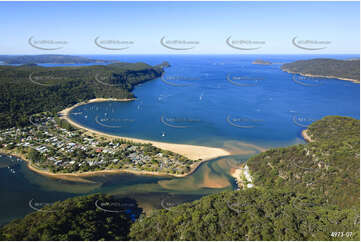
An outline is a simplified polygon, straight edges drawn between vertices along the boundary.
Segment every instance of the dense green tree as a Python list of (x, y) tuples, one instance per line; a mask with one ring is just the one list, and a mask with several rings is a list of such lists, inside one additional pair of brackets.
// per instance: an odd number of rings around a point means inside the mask
[[(98, 195), (83, 196), (72, 198), (46, 206), (42, 210), (28, 215), (24, 218), (15, 220), (4, 227), (0, 228), (0, 237), (6, 240), (89, 240), (93, 241), (98, 240), (127, 240), (128, 236), (129, 228), (132, 222), (132, 216), (140, 213), (139, 207), (138, 209), (134, 200), (126, 199), (120, 200), (110, 196), (102, 195)], [(132, 212), (128, 212), (120, 205), (133, 203)], [(105, 209), (118, 212), (108, 212), (101, 209), (105, 207)]]
[(28, 155), (28, 157), (30, 160), (38, 162), (41, 158), (41, 156), (40, 152), (39, 152), (36, 150), (32, 148), (29, 148)]
[(325, 58), (316, 58), (318, 59), (301, 60), (290, 63), (283, 64), (281, 67), (282, 70), (287, 71), (292, 73), (296, 73), (327, 77), (331, 76), (333, 77), (350, 79), (360, 81), (360, 60), (340, 60)]
[(327, 196), (329, 203), (345, 208), (359, 207), (360, 201), (360, 121), (349, 117), (328, 116), (311, 124), (307, 130), (307, 134), (312, 137), (313, 142), (303, 145), (303, 144), (282, 148), (271, 149), (249, 159), (247, 163), (250, 168), (252, 174), (256, 185), (266, 187), (270, 189), (288, 188), (303, 192), (321, 196)]
[[(168, 209), (158, 210), (148, 217), (142, 217), (132, 225), (130, 235), (132, 240), (340, 240), (359, 240), (359, 223), (353, 223), (360, 210), (343, 210), (328, 204), (326, 200), (316, 197), (288, 191), (265, 190), (259, 189), (250, 189), (234, 192), (225, 192), (204, 197), (191, 203), (187, 203)], [(351, 231), (353, 236), (338, 238), (332, 236), (333, 231)]]
[[(7, 128), (15, 126), (24, 126), (29, 124), (29, 117), (33, 114), (48, 111), (55, 113), (65, 108), (80, 102), (95, 98), (133, 98), (134, 96), (131, 92), (135, 85), (160, 77), (163, 72), (162, 66), (151, 66), (144, 63), (114, 63), (106, 65), (67, 67), (43, 67), (35, 65), (9, 66), (0, 66), (0, 128)], [(62, 125), (68, 126), (65, 122)]]
[(247, 162), (256, 187), (235, 192), (230, 192), (211, 195), (191, 203), (186, 203), (169, 209), (157, 210), (152, 216), (140, 218), (131, 228), (130, 237), (135, 240), (328, 240), (359, 240), (360, 220), (360, 161), (360, 121), (352, 118), (333, 116), (328, 116), (310, 125), (307, 133), (311, 136), (314, 141), (304, 145), (296, 145), (285, 148), (270, 149), (251, 158)]

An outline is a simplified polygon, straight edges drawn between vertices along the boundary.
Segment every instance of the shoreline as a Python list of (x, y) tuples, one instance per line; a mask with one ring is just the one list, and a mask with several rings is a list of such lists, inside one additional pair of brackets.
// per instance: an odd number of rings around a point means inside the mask
[[(192, 160), (197, 160), (201, 159), (202, 161), (207, 160), (215, 159), (223, 156), (227, 156), (231, 155), (231, 152), (221, 148), (203, 146), (184, 144), (169, 143), (165, 142), (148, 140), (144, 139), (133, 138), (114, 135), (109, 134), (92, 129), (79, 124), (69, 118), (68, 114), (74, 108), (84, 104), (85, 103), (81, 103), (65, 109), (58, 113), (61, 114), (60, 118), (65, 120), (74, 127), (85, 131), (85, 134), (95, 137), (103, 137), (109, 140), (116, 139), (122, 139), (136, 143), (149, 144), (149, 143), (156, 147), (164, 150), (168, 150), (173, 152), (184, 156)], [(92, 102), (102, 102), (107, 99), (93, 99)], [(134, 99), (120, 99), (119, 101), (130, 101)], [(114, 101), (113, 99), (109, 99), (106, 101)], [(245, 154), (249, 153), (245, 151)]]
[(113, 101), (122, 102), (126, 102), (136, 100), (136, 98), (126, 99), (107, 98), (106, 98), (95, 98), (87, 101), (83, 101), (76, 104), (59, 112), (58, 113), (62, 115), (67, 116), (70, 111), (75, 108), (79, 106), (84, 105), (89, 103), (100, 102)]
[(302, 136), (303, 137), (305, 141), (309, 142), (313, 142), (312, 138), (307, 134), (307, 129), (306, 129), (301, 132)]
[(348, 81), (358, 84), (360, 84), (360, 80), (353, 79), (347, 78), (338, 77), (334, 76), (330, 76), (316, 75), (305, 73), (301, 73), (293, 72), (287, 69), (283, 69), (281, 68), (282, 71), (292, 74), (298, 74), (302, 76), (311, 77), (327, 78), (330, 79), (337, 79), (341, 80)]
[(45, 170), (40, 169), (33, 165), (31, 161), (26, 158), (25, 155), (9, 150), (4, 150), (0, 148), (0, 153), (1, 153), (19, 158), (27, 162), (27, 167), (31, 170), (39, 174), (50, 177), (72, 181), (91, 182), (82, 178), (83, 177), (89, 177), (104, 174), (116, 174), (127, 173), (137, 175), (164, 176), (162, 177), (179, 177), (177, 178), (185, 177), (194, 173), (198, 169), (201, 164), (210, 160), (225, 156), (231, 155), (231, 152), (225, 150), (220, 148), (182, 144), (177, 144), (141, 139), (125, 137), (103, 133), (83, 126), (71, 120), (68, 116), (69, 112), (76, 107), (90, 103), (97, 102), (115, 101), (124, 102), (133, 101), (134, 99), (97, 98), (96, 98), (90, 100), (81, 102), (74, 105), (59, 112), (58, 112), (61, 116), (59, 118), (64, 119), (76, 128), (85, 131), (85, 134), (95, 137), (103, 137), (109, 140), (118, 139), (122, 139), (138, 143), (147, 144), (151, 144), (156, 147), (164, 150), (168, 150), (186, 157), (192, 160), (201, 160), (192, 164), (189, 172), (182, 174), (172, 174), (164, 172), (150, 171), (139, 171), (127, 169), (113, 169), (83, 172), (79, 173), (55, 173)]
[(106, 170), (90, 171), (78, 173), (53, 173), (49, 171), (43, 170), (34, 166), (32, 161), (28, 159), (22, 154), (9, 150), (5, 150), (0, 148), (0, 154), (15, 157), (22, 160), (26, 162), (28, 169), (34, 172), (45, 176), (64, 180), (77, 182), (96, 183), (83, 178), (95, 176), (103, 174), (118, 174), (125, 173), (137, 175), (161, 176), (164, 177), (177, 177), (179, 178), (187, 176), (195, 172), (198, 167), (204, 162), (209, 161), (206, 160), (194, 163), (189, 173), (181, 174), (170, 174), (163, 172), (144, 171), (140, 171), (125, 169), (110, 169)]
[(242, 189), (243, 187), (242, 181), (241, 177), (243, 176), (243, 167), (241, 166), (238, 168), (231, 168), (230, 171), (230, 175), (235, 179), (237, 186), (237, 190)]
[(230, 173), (231, 176), (235, 179), (238, 189), (242, 189), (255, 187), (254, 186), (253, 181), (253, 177), (251, 176), (249, 168), (246, 163), (242, 163), (239, 168), (231, 168)]

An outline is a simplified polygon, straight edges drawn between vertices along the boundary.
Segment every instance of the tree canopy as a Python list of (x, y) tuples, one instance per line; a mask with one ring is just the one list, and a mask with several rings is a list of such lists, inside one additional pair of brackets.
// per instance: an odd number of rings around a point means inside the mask
[[(128, 199), (117, 199), (110, 196), (97, 194), (94, 195), (75, 197), (43, 207), (40, 211), (35, 212), (28, 215), (24, 218), (15, 220), (0, 229), (0, 235), (6, 240), (86, 240), (94, 241), (99, 240), (127, 240), (130, 226), (132, 222), (133, 215), (139, 215), (139, 211), (134, 200)], [(127, 205), (127, 208), (122, 205)]]
[(30, 115), (46, 111), (49, 111), (54, 113), (77, 103), (95, 98), (135, 98), (131, 92), (135, 85), (160, 77), (163, 72), (162, 66), (151, 66), (144, 63), (114, 63), (106, 65), (86, 66), (50, 67), (43, 67), (35, 65), (9, 66), (0, 66), (0, 129), (4, 128), (24, 126), (28, 124)]
[(315, 58), (317, 59), (305, 60), (301, 60), (290, 63), (285, 63), (287, 64), (282, 65), (281, 69), (293, 73), (297, 73), (313, 75), (322, 76), (332, 76), (338, 78), (345, 78), (360, 81), (360, 60), (340, 60), (325, 58)]
[(168, 210), (158, 210), (152, 216), (139, 219), (131, 228), (130, 237), (136, 240), (359, 240), (360, 218), (360, 166), (359, 162), (360, 146), (360, 121), (352, 118), (333, 116), (328, 116), (310, 125), (308, 133), (316, 141), (306, 144), (296, 145), (284, 148), (270, 149), (251, 158), (247, 162), (256, 187), (240, 191), (215, 194), (190, 203), (183, 204)]

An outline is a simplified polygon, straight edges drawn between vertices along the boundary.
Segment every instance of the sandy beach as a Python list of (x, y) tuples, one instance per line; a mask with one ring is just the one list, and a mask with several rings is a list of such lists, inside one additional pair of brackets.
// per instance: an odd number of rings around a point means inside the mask
[(239, 168), (231, 168), (230, 171), (231, 176), (235, 179), (237, 184), (238, 188), (243, 188), (242, 179), (241, 179), (243, 175), (243, 168), (241, 167)]
[(254, 187), (253, 180), (252, 176), (251, 176), (249, 168), (247, 164), (245, 163), (243, 164), (241, 164), (239, 168), (231, 168), (230, 173), (233, 178), (235, 178), (237, 185), (239, 189), (250, 188)]
[[(190, 159), (195, 160), (201, 159), (202, 161), (207, 160), (214, 159), (219, 157), (231, 155), (231, 152), (225, 150), (220, 148), (202, 146), (183, 144), (179, 144), (162, 142), (142, 139), (133, 138), (111, 135), (88, 128), (85, 127), (71, 120), (68, 116), (69, 112), (74, 108), (86, 103), (80, 103), (68, 108), (63, 110), (58, 114), (61, 114), (61, 118), (65, 119), (67, 121), (73, 126), (79, 129), (85, 130), (87, 135), (103, 137), (111, 140), (114, 139), (122, 139), (139, 143), (150, 143), (154, 146), (158, 148), (171, 151), (182, 155)], [(114, 101), (131, 101), (134, 99), (120, 99), (116, 100), (112, 99), (97, 99), (99, 98), (88, 101), (87, 103), (93, 102)]]
[(330, 79), (337, 79), (341, 80), (350, 81), (354, 83), (360, 84), (360, 81), (355, 79), (344, 78), (340, 77), (332, 76), (314, 75), (305, 73), (298, 73), (290, 71), (286, 69), (282, 70), (284, 71), (291, 74), (298, 74), (302, 76), (311, 77), (327, 78)]
[(96, 98), (88, 101), (79, 103), (71, 107), (65, 109), (59, 112), (61, 118), (67, 121), (76, 128), (81, 129), (88, 135), (95, 137), (102, 137), (108, 140), (122, 139), (138, 143), (149, 143), (158, 148), (174, 152), (193, 160), (199, 160), (191, 165), (191, 169), (190, 172), (183, 174), (170, 174), (163, 172), (140, 171), (129, 169), (117, 169), (94, 171), (78, 173), (53, 173), (49, 171), (43, 170), (35, 166), (21, 154), (10, 151), (4, 151), (3, 153), (15, 156), (20, 158), (27, 162), (28, 168), (37, 173), (50, 177), (72, 181), (83, 182), (92, 182), (83, 178), (93, 176), (103, 174), (110, 174), (129, 173), (139, 175), (166, 176), (171, 177), (184, 177), (189, 175), (196, 171), (199, 166), (204, 162), (217, 158), (237, 154), (237, 155), (241, 154), (245, 155), (255, 153), (255, 150), (262, 152), (266, 149), (251, 144), (240, 143), (251, 150), (238, 148), (226, 147), (230, 144), (224, 144), (227, 149), (194, 145), (169, 143), (149, 140), (125, 137), (107, 134), (83, 126), (71, 120), (68, 116), (69, 112), (74, 108), (89, 103), (111, 101), (119, 101), (123, 102), (136, 100), (134, 99), (112, 99)]
[(30, 160), (28, 160), (25, 156), (14, 151), (0, 150), (0, 153), (11, 155), (20, 158), (26, 162), (29, 169), (40, 174), (50, 177), (72, 181), (83, 182), (92, 182), (83, 178), (103, 174), (110, 174), (129, 173), (139, 175), (165, 176), (176, 177), (184, 177), (189, 175), (196, 171), (200, 164), (209, 160), (224, 156), (232, 155), (231, 153), (223, 149), (219, 148), (182, 144), (177, 144), (161, 142), (139, 139), (110, 135), (84, 127), (72, 121), (68, 116), (69, 112), (74, 108), (88, 103), (110, 101), (131, 101), (135, 99), (112, 99), (96, 98), (88, 101), (79, 103), (69, 108), (64, 109), (59, 113), (63, 119), (67, 120), (70, 124), (79, 129), (85, 130), (86, 134), (97, 137), (103, 137), (109, 140), (118, 139), (122, 139), (140, 143), (151, 143), (152, 145), (161, 149), (168, 150), (182, 155), (190, 159), (199, 161), (192, 164), (190, 172), (183, 174), (170, 174), (163, 172), (141, 171), (126, 169), (117, 169), (94, 171), (78, 173), (54, 173), (35, 167)]
[(307, 133), (307, 129), (306, 129), (302, 131), (302, 135), (304, 139), (308, 142), (313, 142), (313, 141), (309, 135)]
[(175, 177), (184, 177), (189, 175), (193, 173), (197, 169), (199, 165), (208, 160), (197, 162), (193, 164), (189, 173), (181, 174), (170, 174), (162, 172), (140, 171), (125, 169), (114, 169), (94, 171), (85, 172), (77, 173), (53, 173), (49, 171), (43, 170), (34, 166), (31, 161), (27, 159), (24, 155), (14, 151), (10, 151), (2, 149), (0, 149), (0, 154), (8, 155), (19, 158), (27, 162), (27, 167), (31, 170), (39, 174), (50, 177), (76, 182), (95, 183), (84, 178), (88, 177), (95, 176), (102, 174), (111, 174), (128, 173), (138, 175), (162, 176)]
[(224, 144), (227, 149), (194, 145), (169, 143), (149, 140), (125, 137), (107, 134), (83, 126), (71, 120), (68, 115), (73, 108), (89, 103), (98, 102), (113, 101), (126, 102), (136, 100), (134, 99), (113, 99), (97, 98), (76, 104), (59, 112), (60, 118), (64, 119), (76, 128), (81, 129), (88, 135), (95, 137), (102, 137), (108, 140), (122, 139), (138, 143), (149, 143), (158, 148), (174, 152), (193, 160), (199, 160), (191, 165), (191, 169), (190, 172), (183, 174), (171, 174), (163, 172), (141, 171), (129, 169), (117, 169), (94, 171), (75, 173), (54, 173), (38, 168), (32, 164), (32, 162), (26, 159), (24, 155), (16, 153), (12, 151), (4, 151), (0, 150), (0, 153), (3, 153), (15, 156), (20, 158), (27, 162), (28, 168), (37, 173), (50, 177), (72, 181), (83, 182), (93, 182), (83, 178), (103, 174), (110, 174), (129, 173), (139, 175), (164, 176), (173, 177), (185, 177), (195, 172), (202, 163), (217, 158), (237, 154), (237, 155), (241, 154), (246, 155), (255, 153), (255, 150), (261, 152), (265, 150), (265, 148), (254, 145), (241, 142), (241, 145), (251, 149), (246, 149), (236, 148), (232, 146), (228, 147), (229, 144)]
[(75, 108), (82, 105), (90, 103), (98, 102), (115, 101), (122, 102), (126, 102), (135, 100), (135, 98), (131, 99), (124, 99), (106, 98), (94, 98), (96, 99), (91, 99), (87, 101), (81, 102), (74, 105), (59, 112), (59, 114), (66, 116), (67, 116), (70, 111)]

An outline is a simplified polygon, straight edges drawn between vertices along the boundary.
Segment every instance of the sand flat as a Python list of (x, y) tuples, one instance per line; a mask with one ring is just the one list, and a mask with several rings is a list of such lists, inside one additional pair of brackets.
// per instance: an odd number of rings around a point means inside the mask
[(308, 142), (313, 142), (313, 141), (309, 135), (308, 136), (307, 129), (306, 129), (302, 131), (302, 135), (304, 139)]

